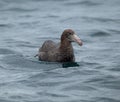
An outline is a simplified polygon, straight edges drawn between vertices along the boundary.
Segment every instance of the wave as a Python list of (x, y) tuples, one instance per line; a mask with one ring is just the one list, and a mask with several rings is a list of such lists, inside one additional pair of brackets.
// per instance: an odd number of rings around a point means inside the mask
[(88, 17), (84, 16), (86, 17), (82, 17), (82, 19), (88, 22), (92, 22), (96, 21), (101, 22), (114, 22), (118, 23), (119, 22), (120, 24), (120, 19), (105, 18), (103, 17), (104, 18), (100, 17)]
[(83, 1), (81, 1), (75, 2), (77, 1), (72, 2), (74, 1), (65, 3), (65, 5), (72, 6), (79, 5), (92, 6), (100, 5), (101, 3), (94, 2), (87, 0)]
[(15, 7), (11, 8), (8, 8), (0, 10), (3, 11), (8, 11), (21, 12), (27, 12), (36, 11), (38, 9), (34, 8), (33, 9), (31, 8), (32, 9), (24, 8)]
[(101, 101), (102, 102), (119, 102), (119, 100), (112, 98), (110, 98), (106, 96), (107, 97), (103, 96), (105, 97), (97, 97), (93, 99), (94, 101), (95, 102)]
[(99, 37), (110, 36), (111, 34), (105, 31), (98, 31), (94, 32), (89, 36), (94, 37)]
[(13, 24), (0, 24), (0, 28), (10, 28), (14, 26)]
[(6, 54), (4, 55), (9, 54), (15, 54), (15, 52), (11, 50), (4, 48), (0, 48), (0, 54), (3, 54), (1, 55)]

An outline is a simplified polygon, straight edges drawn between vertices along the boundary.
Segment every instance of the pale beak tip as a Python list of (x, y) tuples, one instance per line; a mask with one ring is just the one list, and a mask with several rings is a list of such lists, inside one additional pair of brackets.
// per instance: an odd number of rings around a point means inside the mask
[(74, 34), (73, 38), (72, 38), (74, 42), (78, 43), (81, 47), (83, 44), (80, 38), (75, 34)]

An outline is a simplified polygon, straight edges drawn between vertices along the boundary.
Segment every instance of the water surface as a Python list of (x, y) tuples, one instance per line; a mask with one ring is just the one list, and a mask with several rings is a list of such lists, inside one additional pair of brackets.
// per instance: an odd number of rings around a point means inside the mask
[[(0, 102), (120, 102), (120, 38), (120, 1), (118, 0), (66, 0), (0, 0)], [(42, 62), (37, 60), (34, 56), (44, 41), (50, 39), (58, 42), (62, 31), (67, 28), (73, 28), (78, 35), (83, 41), (84, 45), (80, 48), (77, 44), (73, 43), (76, 59), (76, 63), (56, 63)]]

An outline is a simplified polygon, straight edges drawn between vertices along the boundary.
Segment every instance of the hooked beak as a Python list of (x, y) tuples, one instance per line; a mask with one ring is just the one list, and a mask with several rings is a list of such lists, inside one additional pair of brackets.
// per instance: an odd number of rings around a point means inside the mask
[(80, 38), (75, 34), (74, 33), (71, 37), (71, 40), (77, 43), (81, 46), (83, 45), (83, 44)]

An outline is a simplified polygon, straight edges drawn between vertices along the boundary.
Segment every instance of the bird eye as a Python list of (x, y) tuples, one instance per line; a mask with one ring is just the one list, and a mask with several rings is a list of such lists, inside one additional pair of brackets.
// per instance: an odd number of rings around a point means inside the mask
[(71, 35), (73, 34), (69, 32), (68, 34)]

